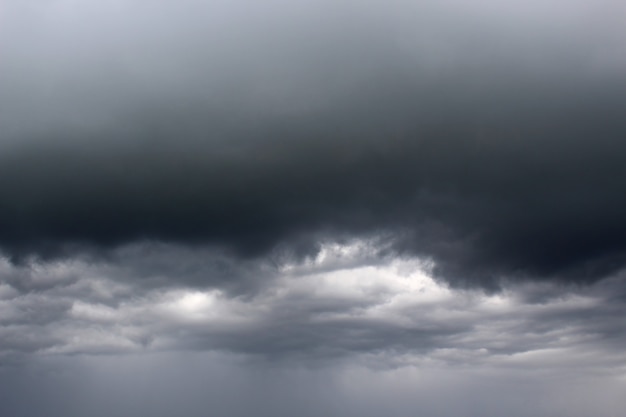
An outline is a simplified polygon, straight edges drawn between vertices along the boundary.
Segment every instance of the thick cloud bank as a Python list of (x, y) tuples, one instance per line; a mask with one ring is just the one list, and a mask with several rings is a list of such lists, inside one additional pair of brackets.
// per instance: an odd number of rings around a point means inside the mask
[(586, 282), (609, 276), (623, 267), (626, 253), (626, 199), (622, 190), (626, 179), (626, 85), (621, 6), (616, 2), (532, 3), (504, 8), (484, 1), (470, 7), (459, 2), (427, 3), (283, 3), (155, 2), (149, 7), (140, 2), (8, 2), (4, 6), (1, 49), (0, 150), (0, 244), (7, 255), (19, 260), (31, 255), (70, 256), (76, 250), (110, 250), (129, 243), (150, 240), (190, 245), (210, 244), (243, 259), (263, 258), (282, 251), (299, 259), (315, 255), (323, 242), (358, 238), (379, 239), (387, 251), (432, 259), (435, 274), (455, 284), (491, 287), (501, 279), (526, 278)]

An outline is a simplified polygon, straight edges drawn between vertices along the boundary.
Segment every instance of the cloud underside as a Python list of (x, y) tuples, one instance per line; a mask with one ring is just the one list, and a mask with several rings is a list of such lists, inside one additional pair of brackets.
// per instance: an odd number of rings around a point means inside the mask
[(257, 114), (217, 113), (204, 103), (149, 113), (139, 120), (121, 120), (117, 126), (95, 129), (50, 130), (21, 145), (11, 145), (0, 154), (0, 188), (6, 191), (0, 205), (0, 243), (7, 254), (18, 259), (27, 255), (58, 256), (75, 248), (108, 250), (129, 243), (148, 240), (194, 245), (207, 244), (219, 246), (242, 258), (265, 257), (281, 249), (298, 257), (315, 256), (322, 242), (361, 238), (380, 238), (388, 250), (432, 259), (436, 265), (435, 274), (453, 283), (490, 286), (504, 276), (587, 282), (602, 278), (623, 267), (626, 241), (626, 199), (622, 190), (626, 174), (624, 141), (626, 123), (619, 111), (626, 103), (626, 90), (615, 89), (613, 84), (595, 80), (591, 86), (555, 81), (555, 85), (473, 87), (469, 81), (451, 91), (450, 82), (401, 92), (403, 78), (394, 85), (359, 85), (350, 97), (342, 97), (330, 107), (288, 115)]

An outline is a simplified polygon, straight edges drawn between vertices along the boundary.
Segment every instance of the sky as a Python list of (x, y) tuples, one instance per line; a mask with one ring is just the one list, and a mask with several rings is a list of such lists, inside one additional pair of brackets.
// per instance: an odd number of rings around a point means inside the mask
[(616, 417), (626, 408), (626, 111), (626, 8), (622, 0), (474, 0), (229, 0), (0, 0), (0, 414), (15, 417), (65, 416), (178, 417), (471, 416)]

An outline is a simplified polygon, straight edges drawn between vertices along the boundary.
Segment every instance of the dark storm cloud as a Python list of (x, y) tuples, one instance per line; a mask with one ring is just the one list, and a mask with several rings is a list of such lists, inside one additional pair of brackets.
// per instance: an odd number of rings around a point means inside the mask
[[(395, 3), (388, 8), (320, 5), (295, 8), (244, 11), (218, 4), (208, 7), (185, 1), (186, 9), (161, 5), (144, 15), (136, 2), (73, 12), (49, 5), (42, 17), (17, 6), (8, 7), (17, 17), (46, 25), (28, 36), (13, 24), (5, 31), (25, 35), (14, 42), (2, 40), (8, 57), (0, 83), (8, 93), (2, 100), (4, 131), (0, 156), (0, 246), (18, 261), (30, 255), (67, 256), (79, 250), (107, 251), (128, 243), (147, 240), (218, 246), (236, 258), (278, 257), (286, 260), (316, 255), (322, 241), (377, 237), (391, 243), (392, 252), (433, 259), (435, 274), (454, 284), (493, 287), (502, 277), (593, 281), (614, 273), (626, 263), (626, 199), (622, 190), (626, 179), (626, 90), (625, 67), (616, 54), (617, 25), (602, 28), (577, 5), (552, 24), (522, 13), (517, 21), (507, 12), (478, 8), (474, 14), (432, 5), (415, 8)], [(106, 26), (119, 16), (119, 34)], [(480, 10), (501, 19), (485, 19)]]

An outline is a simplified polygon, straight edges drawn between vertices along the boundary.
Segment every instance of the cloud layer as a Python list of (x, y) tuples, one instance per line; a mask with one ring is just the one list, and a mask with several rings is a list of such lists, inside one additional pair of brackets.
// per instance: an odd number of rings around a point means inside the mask
[[(435, 275), (460, 286), (495, 287), (503, 277), (593, 282), (623, 268), (626, 239), (626, 202), (623, 197), (626, 122), (620, 111), (626, 104), (625, 66), (618, 49), (621, 26), (606, 17), (620, 6), (607, 1), (594, 8), (577, 2), (564, 13), (539, 4), (504, 10), (485, 2), (465, 11), (461, 3), (416, 6), (394, 1), (390, 6), (304, 3), (298, 7), (272, 2), (262, 7), (184, 2), (176, 7), (161, 2), (149, 11), (135, 1), (77, 7), (66, 1), (40, 5), (8, 2), (5, 8), (4, 59), (0, 82), (3, 86), (0, 185), (4, 195), (0, 207), (1, 247), (15, 260), (30, 256), (70, 256), (78, 248), (107, 251), (129, 243), (151, 240), (183, 244), (212, 244), (243, 258), (263, 258), (282, 250), (297, 258), (315, 255), (323, 242), (356, 238), (381, 238), (392, 251), (433, 259)], [(38, 23), (35, 31), (27, 34), (18, 22)]]

